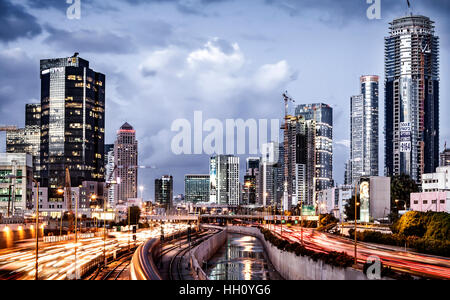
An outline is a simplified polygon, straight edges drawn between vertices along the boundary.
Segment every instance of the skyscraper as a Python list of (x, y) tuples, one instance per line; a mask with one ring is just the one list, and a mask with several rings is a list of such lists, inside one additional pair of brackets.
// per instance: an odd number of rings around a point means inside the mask
[(404, 174), (410, 175), (412, 179), (419, 183), (423, 173), (430, 173), (434, 172), (439, 162), (439, 40), (434, 31), (434, 22), (427, 17), (421, 16), (406, 16), (394, 20), (390, 25), (390, 36), (385, 38), (385, 140), (385, 172), (388, 176)]
[(284, 190), (284, 150), (283, 145), (275, 142), (271, 142), (267, 144), (267, 153), (265, 153), (261, 159), (260, 164), (258, 178), (258, 190), (259, 204), (266, 206), (279, 206), (280, 208)]
[(114, 145), (114, 161), (117, 166), (116, 171), (115, 178), (118, 178), (119, 183), (115, 185), (114, 198), (115, 196), (115, 204), (126, 202), (129, 199), (137, 198), (138, 194), (137, 186), (138, 182), (138, 171), (137, 167), (138, 161), (138, 142), (136, 139), (136, 132), (130, 124), (124, 123), (117, 132), (117, 138)]
[(155, 182), (155, 202), (163, 206), (166, 210), (170, 210), (173, 206), (173, 177), (171, 176), (165, 175), (167, 176), (164, 176), (160, 179), (156, 179)]
[(65, 186), (65, 171), (67, 167), (70, 171), (72, 186), (81, 186), (83, 181), (95, 181), (100, 182), (104, 181), (104, 142), (105, 108), (105, 75), (94, 71), (89, 66), (89, 62), (75, 55), (73, 57), (41, 60), (40, 64), (41, 80), (41, 138), (40, 149), (41, 171), (41, 182), (44, 187), (49, 187), (49, 201), (61, 201), (62, 196), (56, 194), (56, 189)]
[(285, 135), (285, 157), (284, 161), (286, 193), (283, 200), (283, 209), (288, 210), (298, 205), (313, 205), (315, 192), (319, 190), (316, 183), (318, 179), (315, 175), (317, 166), (316, 161), (317, 154), (316, 147), (316, 122), (313, 120), (307, 120), (302, 116), (295, 117), (290, 115), (286, 120)]
[(316, 153), (315, 158), (315, 163), (316, 191), (319, 191), (333, 187), (334, 183), (333, 178), (333, 110), (329, 105), (321, 103), (316, 104), (300, 105), (296, 108), (296, 115), (303, 117), (305, 121), (314, 120), (316, 128), (315, 137), (315, 149)]
[(356, 96), (351, 97), (350, 106), (351, 114), (351, 150), (350, 154), (351, 164), (351, 183), (353, 183), (363, 176), (379, 176), (378, 159), (379, 135), (378, 107), (379, 87), (379, 76), (362, 76), (360, 80), (361, 86), (361, 94)]
[(26, 104), (25, 132), (25, 141), (28, 145), (31, 154), (33, 158), (33, 175), (35, 179), (40, 179), (40, 161), (41, 129), (41, 104)]
[(243, 203), (252, 205), (259, 204), (259, 195), (257, 192), (259, 183), (258, 179), (260, 164), (260, 158), (256, 157), (252, 157), (247, 159), (247, 163), (246, 168), (247, 166), (246, 175), (244, 176), (243, 195)]
[(239, 157), (228, 155), (218, 155), (210, 158), (210, 202), (215, 204), (232, 205), (239, 205), (240, 194), (239, 171)]

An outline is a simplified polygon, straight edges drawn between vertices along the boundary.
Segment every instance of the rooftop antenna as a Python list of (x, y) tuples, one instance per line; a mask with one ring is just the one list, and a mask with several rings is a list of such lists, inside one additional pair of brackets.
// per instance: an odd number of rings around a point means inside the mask
[(412, 8), (410, 0), (407, 0), (408, 11), (407, 15), (409, 12), (410, 16), (413, 16)]

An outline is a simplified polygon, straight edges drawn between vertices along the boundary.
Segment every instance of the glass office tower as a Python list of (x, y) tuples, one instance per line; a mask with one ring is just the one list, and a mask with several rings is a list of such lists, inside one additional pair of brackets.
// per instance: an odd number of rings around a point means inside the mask
[(83, 181), (104, 181), (104, 142), (105, 120), (105, 75), (94, 71), (89, 66), (89, 62), (74, 55), (73, 57), (41, 60), (40, 64), (41, 80), (41, 143), (40, 147), (41, 169), (41, 185), (49, 188), (49, 201), (62, 201), (62, 196), (57, 195), (56, 189), (65, 186), (65, 169), (69, 168), (71, 177), (71, 185), (76, 187), (81, 185)]

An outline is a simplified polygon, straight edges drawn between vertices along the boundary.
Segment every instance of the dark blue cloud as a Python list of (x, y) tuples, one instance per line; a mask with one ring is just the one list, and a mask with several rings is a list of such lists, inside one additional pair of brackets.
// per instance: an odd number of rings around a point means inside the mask
[(134, 52), (136, 48), (129, 36), (122, 36), (109, 32), (87, 30), (85, 29), (72, 32), (60, 29), (47, 25), (45, 28), (49, 35), (45, 40), (45, 42), (61, 50), (65, 50), (71, 53), (75, 51), (91, 53), (106, 53), (125, 54)]
[(36, 18), (27, 12), (23, 6), (13, 4), (8, 0), (0, 0), (0, 41), (7, 42), (13, 41), (19, 38), (23, 37), (30, 38), (36, 36), (42, 32), (41, 26), (37, 22)]

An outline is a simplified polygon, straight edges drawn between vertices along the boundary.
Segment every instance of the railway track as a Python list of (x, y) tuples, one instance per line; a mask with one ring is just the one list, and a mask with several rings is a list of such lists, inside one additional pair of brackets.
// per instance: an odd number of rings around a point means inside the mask
[(215, 231), (211, 232), (207, 232), (198, 236), (195, 240), (191, 242), (191, 247), (189, 247), (189, 242), (187, 242), (183, 245), (187, 245), (187, 247), (180, 249), (172, 258), (170, 262), (169, 269), (169, 280), (184, 280), (183, 271), (183, 263), (184, 257), (188, 254), (190, 250), (218, 232), (216, 229)]
[(131, 261), (131, 259), (134, 253), (133, 251), (126, 253), (121, 257), (117, 260), (112, 263), (105, 268), (101, 269), (101, 268), (97, 269), (97, 271), (87, 280), (118, 280), (118, 279), (128, 267)]

